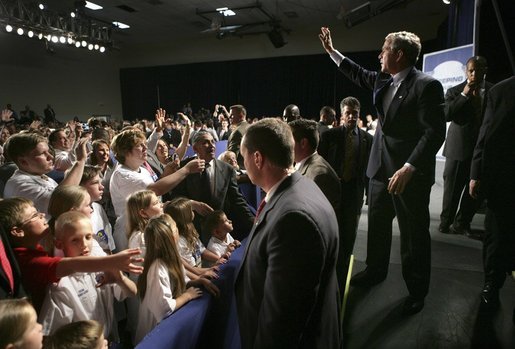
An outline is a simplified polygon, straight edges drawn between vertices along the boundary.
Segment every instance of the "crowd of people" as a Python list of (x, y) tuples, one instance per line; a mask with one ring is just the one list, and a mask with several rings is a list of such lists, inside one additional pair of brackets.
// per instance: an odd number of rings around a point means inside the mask
[[(10, 107), (2, 111), (0, 138), (4, 158), (0, 168), (1, 298), (15, 298), (0, 301), (0, 348), (22, 342), (40, 349), (44, 334), (46, 347), (53, 348), (77, 340), (88, 341), (89, 348), (99, 348), (122, 339), (133, 345), (139, 343), (159, 322), (206, 291), (217, 297), (221, 291), (211, 282), (246, 237), (247, 245), (234, 286), (243, 348), (258, 347), (338, 348), (340, 344), (339, 295), (343, 290), (363, 204), (368, 203), (367, 269), (351, 278), (353, 287), (369, 288), (385, 280), (388, 270), (393, 218), (397, 217), (400, 229), (403, 275), (409, 293), (401, 308), (406, 316), (422, 311), (429, 288), (430, 272), (429, 196), (435, 175), (435, 155), (445, 139), (445, 119), (469, 131), (467, 153), (446, 164), (444, 204), (440, 232), (456, 232), (471, 222), (456, 216), (458, 202), (477, 200), (480, 182), (489, 203), (485, 241), (485, 284), (481, 300), (489, 306), (498, 302), (498, 292), (513, 264), (513, 224), (506, 221), (507, 212), (501, 201), (494, 199), (499, 188), (492, 181), (492, 157), (510, 153), (509, 166), (494, 168), (505, 175), (514, 175), (513, 138), (493, 139), (492, 133), (512, 132), (513, 118), (497, 122), (497, 116), (504, 108), (511, 117), (514, 111), (505, 105), (506, 89), (513, 92), (513, 79), (495, 88), (478, 78), (487, 66), (482, 57), (472, 57), (467, 64), (467, 82), (452, 89), (444, 96), (441, 83), (414, 68), (420, 52), (420, 39), (410, 32), (389, 33), (379, 55), (381, 72), (368, 71), (334, 49), (329, 29), (323, 27), (319, 36), (323, 46), (340, 71), (355, 84), (373, 92), (378, 118), (360, 116), (361, 102), (350, 96), (341, 99), (339, 123), (332, 106), (323, 106), (317, 121), (302, 116), (298, 105), (286, 105), (282, 116), (256, 119), (248, 117), (244, 105), (216, 105), (213, 113), (204, 108), (195, 116), (188, 102), (177, 115), (158, 108), (153, 120), (112, 123), (92, 117), (85, 124), (76, 120), (61, 124), (49, 104), (42, 119), (27, 110), (20, 119)], [(267, 193), (259, 207), (251, 207), (237, 185), (250, 181)], [(228, 141), (221, 157), (215, 157), (218, 141)], [(190, 146), (196, 156), (185, 156)], [(31, 302), (15, 300), (29, 295)], [(118, 319), (126, 319), (119, 329)]]

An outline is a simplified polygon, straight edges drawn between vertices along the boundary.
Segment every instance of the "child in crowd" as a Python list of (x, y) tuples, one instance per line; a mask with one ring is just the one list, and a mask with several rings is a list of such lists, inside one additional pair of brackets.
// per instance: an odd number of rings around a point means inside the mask
[[(58, 185), (55, 181), (46, 175), (54, 169), (53, 157), (50, 151), (47, 138), (36, 132), (14, 134), (10, 137), (7, 151), (9, 156), (18, 167), (12, 176), (6, 183), (4, 190), (4, 198), (17, 197), (24, 197), (32, 200), (39, 212), (47, 213), (48, 204), (52, 193)], [(77, 149), (77, 160), (73, 165), (68, 173), (58, 186), (74, 185), (78, 185), (80, 180), (86, 159), (86, 144), (89, 139), (85, 138), (80, 140)]]
[(84, 256), (73, 258), (50, 257), (38, 242), (49, 234), (49, 227), (44, 214), (37, 211), (32, 202), (26, 198), (18, 197), (0, 200), (0, 224), (8, 235), (19, 265), (22, 276), (22, 282), (26, 291), (31, 295), (36, 312), (40, 309), (44, 299), (46, 286), (54, 282), (58, 282), (60, 278), (78, 272), (96, 272), (105, 271), (114, 273), (121, 270), (129, 272), (142, 273), (142, 267), (132, 264), (132, 262), (141, 262), (137, 255), (141, 253), (140, 249), (126, 250), (114, 255), (100, 257)]
[[(142, 252), (141, 257), (145, 258), (146, 248), (144, 234), (144, 230), (150, 218), (163, 214), (163, 205), (160, 200), (152, 190), (140, 190), (129, 196), (127, 203), (128, 223), (128, 244), (129, 248), (139, 248)], [(127, 312), (127, 323), (126, 327), (129, 332), (134, 334), (138, 323), (139, 306), (140, 302), (138, 298), (130, 298), (126, 300)], [(137, 283), (139, 274), (129, 274), (130, 279)]]
[(54, 332), (54, 334), (46, 339), (44, 345), (44, 349), (108, 349), (108, 343), (104, 336), (104, 331), (103, 327), (99, 322), (92, 320), (87, 320), (83, 321), (79, 321), (68, 324), (61, 327)]
[(212, 268), (202, 268), (202, 259), (215, 264), (225, 263), (225, 259), (220, 258), (210, 251), (206, 250), (200, 239), (193, 223), (194, 217), (194, 213), (189, 199), (180, 197), (167, 202), (164, 209), (165, 213), (169, 214), (176, 223), (178, 228), (180, 237), (178, 244), (179, 252), (184, 262), (187, 276), (191, 279), (195, 279), (201, 276), (212, 278), (216, 278), (218, 269), (216, 266)]
[(207, 249), (219, 257), (223, 257), (228, 258), (233, 251), (241, 245), (241, 243), (233, 238), (230, 233), (233, 230), (232, 221), (228, 219), (224, 212), (221, 210), (216, 210), (206, 216), (203, 229), (212, 235), (208, 244)]
[(142, 251), (142, 257), (145, 257), (145, 241), (143, 232), (150, 218), (163, 214), (163, 205), (160, 199), (156, 196), (154, 192), (150, 190), (141, 190), (130, 195), (127, 202), (128, 222), (128, 242), (129, 248), (140, 248)]
[[(84, 187), (78, 186), (65, 186), (56, 188), (50, 199), (48, 210), (49, 214), (53, 217), (49, 220), (50, 233), (45, 242), (44, 245), (48, 252), (54, 255), (63, 256), (62, 251), (55, 249), (54, 244), (55, 237), (54, 230), (54, 224), (58, 217), (62, 214), (69, 211), (76, 211), (84, 213), (90, 219), (92, 214), (91, 198), (88, 192)], [(100, 246), (98, 242), (94, 241), (92, 255), (97, 256), (105, 255), (105, 253)]]
[(138, 279), (138, 292), (141, 300), (136, 337), (136, 343), (140, 342), (155, 326), (167, 316), (188, 302), (201, 296), (202, 292), (197, 286), (203, 286), (209, 292), (216, 296), (220, 293), (218, 288), (205, 278), (190, 281), (184, 274), (184, 265), (178, 252), (176, 243), (179, 237), (177, 226), (172, 218), (166, 214), (150, 219), (145, 229), (144, 234), (147, 248), (143, 274)]
[(37, 315), (32, 305), (25, 299), (7, 299), (5, 300), (0, 300), (0, 349), (12, 349), (16, 348), (35, 349), (41, 349), (43, 340), (42, 327), (37, 321)]
[[(97, 320), (104, 326), (104, 337), (114, 341), (118, 339), (113, 313), (113, 306), (114, 298), (122, 300), (128, 296), (131, 297), (136, 295), (136, 285), (119, 270), (117, 271), (107, 271), (102, 274), (90, 273), (76, 273), (63, 277), (57, 282), (50, 286), (43, 305), (40, 317), (45, 335), (51, 334), (58, 328), (70, 322), (84, 320)], [(89, 256), (92, 250), (93, 232), (89, 218), (83, 213), (75, 211), (70, 211), (61, 214), (55, 223), (55, 246), (63, 251), (65, 256), (72, 259), (82, 256)]]
[(108, 254), (111, 254), (115, 248), (114, 240), (112, 234), (112, 228), (105, 210), (99, 202), (102, 199), (104, 191), (104, 187), (101, 181), (100, 174), (100, 167), (85, 165), (80, 185), (86, 189), (91, 199), (91, 206), (93, 211), (91, 215), (91, 222), (93, 229), (95, 239), (103, 250)]

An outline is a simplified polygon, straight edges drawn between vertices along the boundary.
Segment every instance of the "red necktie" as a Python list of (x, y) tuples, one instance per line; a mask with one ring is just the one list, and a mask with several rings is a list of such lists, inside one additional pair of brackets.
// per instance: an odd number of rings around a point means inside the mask
[(5, 247), (1, 238), (0, 239), (0, 258), (1, 266), (8, 278), (11, 289), (12, 290), (14, 291), (14, 280), (11, 265), (8, 259), (6, 254)]
[(265, 199), (263, 198), (258, 207), (257, 212), (256, 210), (255, 223), (256, 223), (260, 214), (262, 211), (266, 203)]

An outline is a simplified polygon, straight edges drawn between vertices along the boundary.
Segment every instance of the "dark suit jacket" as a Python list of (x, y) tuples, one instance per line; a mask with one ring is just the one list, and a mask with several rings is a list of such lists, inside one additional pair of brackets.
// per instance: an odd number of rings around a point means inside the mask
[(377, 174), (383, 181), (390, 177), (407, 162), (415, 167), (417, 175), (425, 176), (434, 183), (435, 155), (445, 139), (445, 123), (443, 105), (443, 88), (439, 81), (419, 71), (413, 67), (397, 91), (385, 116), (382, 108), (383, 96), (391, 76), (385, 73), (366, 70), (346, 57), (339, 66), (340, 71), (356, 84), (373, 92), (373, 102), (378, 112), (379, 120), (375, 134), (367, 170), (367, 177), (374, 178)]
[[(233, 220), (235, 229), (241, 234), (247, 235), (251, 228), (254, 220), (254, 216), (249, 209), (247, 203), (238, 188), (235, 171), (231, 166), (220, 160), (214, 159), (214, 181), (215, 179), (214, 192), (210, 201), (205, 203), (211, 206), (214, 210), (223, 210), (229, 218)], [(203, 201), (202, 187), (200, 183), (201, 176), (198, 172), (187, 176), (177, 187), (172, 190), (171, 195), (173, 197), (183, 196), (198, 201)], [(182, 166), (193, 158), (190, 158), (180, 165)]]
[[(481, 120), (477, 120), (476, 115), (476, 111), (471, 99), (466, 97), (461, 94), (467, 82), (466, 81), (458, 85), (448, 89), (445, 96), (445, 113), (446, 121), (451, 122), (448, 129), (447, 136), (443, 152), (444, 157), (454, 160), (463, 161), (471, 158), (473, 150), (477, 140)], [(491, 83), (485, 81), (485, 95), (482, 100), (481, 107), (481, 115), (483, 115), (486, 105), (486, 94), (492, 85)]]
[(341, 188), (339, 179), (336, 173), (328, 162), (323, 157), (318, 154), (314, 154), (307, 158), (303, 165), (299, 168), (298, 172), (302, 175), (314, 181), (324, 194), (334, 208), (336, 214), (339, 212), (341, 195)]
[(235, 289), (242, 344), (242, 349), (257, 348), (339, 348), (339, 337), (337, 284), (335, 270), (338, 248), (338, 227), (335, 216), (330, 204), (317, 186), (310, 180), (294, 172), (282, 182), (275, 193), (266, 204), (248, 239), (248, 243), (235, 284)]
[(471, 178), (481, 181), (481, 189), (488, 199), (488, 206), (493, 208), (514, 205), (515, 199), (515, 186), (514, 182), (515, 172), (515, 76), (502, 81), (491, 88), (488, 94), (486, 111), (472, 159), (471, 170)]
[[(320, 142), (318, 149), (319, 154), (330, 164), (340, 179), (343, 177), (343, 166), (345, 159), (345, 139), (347, 131), (346, 127), (340, 126), (331, 129), (323, 133)], [(358, 143), (359, 143), (356, 173), (356, 179), (359, 187), (357, 191), (358, 198), (356, 198), (358, 203), (363, 201), (363, 195), (368, 181), (366, 175), (366, 170), (369, 158), (373, 137), (368, 133), (358, 128)], [(362, 205), (358, 205), (360, 210)]]
[(239, 123), (236, 129), (232, 130), (230, 133), (228, 140), (227, 150), (233, 151), (236, 155), (238, 164), (241, 169), (244, 169), (243, 157), (240, 153), (240, 145), (241, 141), (247, 130), (250, 125), (247, 121), (244, 120)]
[(21, 283), (21, 273), (13, 251), (7, 238), (7, 236), (3, 229), (4, 228), (0, 228), (0, 239), (2, 240), (7, 257), (10, 263), (13, 275), (14, 283), (14, 291), (10, 290), (9, 282), (7, 276), (2, 268), (0, 266), (0, 299), (13, 298), (19, 298), (27, 296)]

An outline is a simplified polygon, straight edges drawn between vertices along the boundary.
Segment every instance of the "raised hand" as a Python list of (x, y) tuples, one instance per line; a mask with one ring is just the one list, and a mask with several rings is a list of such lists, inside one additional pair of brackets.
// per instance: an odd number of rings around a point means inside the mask
[(164, 122), (166, 118), (166, 110), (160, 108), (156, 110), (155, 119), (157, 131), (160, 132), (163, 128)]
[(12, 111), (8, 109), (3, 109), (1, 113), (1, 121), (5, 123), (15, 120), (11, 117), (13, 114), (13, 112)]
[(333, 43), (332, 45), (332, 40), (329, 28), (325, 27), (321, 27), (321, 33), (319, 34), (319, 38), (324, 48), (327, 52), (328, 53), (332, 53), (334, 50)]

